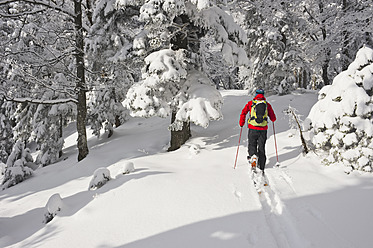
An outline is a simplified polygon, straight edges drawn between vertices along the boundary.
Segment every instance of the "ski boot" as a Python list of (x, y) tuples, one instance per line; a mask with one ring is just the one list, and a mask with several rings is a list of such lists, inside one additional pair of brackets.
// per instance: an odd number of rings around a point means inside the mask
[(247, 156), (249, 164), (251, 165), (252, 169), (256, 168), (257, 164), (257, 157), (258, 156), (254, 155), (251, 157), (248, 156), (248, 158)]
[(247, 157), (249, 165), (251, 166), (251, 172), (254, 174), (256, 174), (257, 170), (256, 171), (257, 165), (257, 157), (258, 156), (254, 155), (251, 157), (249, 156)]

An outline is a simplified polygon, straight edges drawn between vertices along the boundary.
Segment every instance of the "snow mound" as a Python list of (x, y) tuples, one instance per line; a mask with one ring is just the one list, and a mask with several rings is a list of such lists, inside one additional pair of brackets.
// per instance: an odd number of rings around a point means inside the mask
[(44, 222), (47, 223), (51, 221), (57, 214), (57, 213), (61, 211), (64, 205), (61, 197), (60, 194), (56, 193), (50, 197), (46, 205), (46, 213), (44, 214), (45, 218)]
[(103, 168), (97, 168), (99, 169), (95, 170), (94, 174), (89, 184), (89, 186), (88, 190), (94, 190), (99, 188), (106, 184), (110, 179), (111, 181), (110, 172), (107, 168), (101, 167)]
[(123, 165), (122, 170), (122, 174), (128, 174), (135, 171), (134, 163), (132, 162), (125, 162)]
[(189, 150), (190, 154), (195, 155), (199, 153), (201, 149), (200, 145), (196, 144), (191, 144), (189, 148)]

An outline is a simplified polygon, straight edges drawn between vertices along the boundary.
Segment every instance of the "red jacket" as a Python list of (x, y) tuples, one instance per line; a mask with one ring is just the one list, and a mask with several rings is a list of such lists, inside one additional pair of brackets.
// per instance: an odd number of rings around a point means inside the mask
[[(245, 106), (242, 111), (240, 117), (239, 124), (242, 128), (243, 127), (246, 121), (246, 115), (251, 112), (252, 102), (253, 101), (249, 101)], [(268, 114), (269, 119), (273, 122), (276, 120), (276, 116), (271, 105), (267, 102), (267, 106)], [(268, 128), (268, 126), (262, 126), (264, 127), (258, 126), (254, 126), (250, 124), (248, 124), (248, 128), (250, 129), (263, 130), (267, 130)], [(266, 100), (266, 99), (263, 94), (259, 94), (253, 99), (256, 100)]]

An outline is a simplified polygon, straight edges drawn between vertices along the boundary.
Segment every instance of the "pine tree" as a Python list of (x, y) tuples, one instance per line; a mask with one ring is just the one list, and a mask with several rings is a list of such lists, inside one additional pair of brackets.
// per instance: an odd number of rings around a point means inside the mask
[(95, 135), (100, 136), (101, 129), (104, 128), (108, 133), (109, 138), (113, 134), (114, 126), (118, 126), (122, 124), (128, 116), (121, 102), (122, 102), (128, 89), (133, 83), (135, 78), (139, 78), (140, 72), (136, 69), (141, 67), (143, 63), (135, 54), (133, 43), (140, 31), (141, 24), (138, 20), (140, 1), (127, 1), (118, 3), (116, 0), (101, 0), (94, 3), (93, 7), (92, 22), (94, 23), (86, 40), (87, 58), (92, 69), (95, 73), (88, 76), (92, 82), (93, 90), (90, 95), (88, 120)]
[[(69, 102), (66, 103), (58, 104), (39, 104), (34, 114), (32, 123), (33, 125), (32, 139), (37, 143), (38, 155), (36, 158), (36, 163), (45, 166), (56, 162), (58, 158), (62, 156), (62, 150), (64, 142), (63, 137), (63, 128), (76, 117), (76, 104)], [(66, 96), (58, 92), (47, 90), (41, 99), (45, 101), (52, 101), (58, 99), (65, 98)], [(62, 84), (66, 79), (62, 74), (58, 74), (54, 79), (57, 85)]]
[(28, 167), (28, 163), (34, 163), (29, 149), (25, 147), (24, 143), (19, 139), (15, 144), (10, 155), (7, 160), (6, 167), (4, 175), (4, 178), (2, 183), (4, 188), (8, 188), (17, 184), (23, 181), (32, 175), (32, 170)]
[(221, 96), (203, 70), (204, 58), (201, 53), (201, 39), (210, 31), (216, 41), (220, 43), (223, 58), (228, 63), (234, 65), (247, 63), (246, 54), (242, 46), (246, 41), (246, 36), (242, 29), (234, 22), (233, 18), (215, 3), (207, 1), (162, 1), (148, 0), (141, 8), (140, 20), (144, 21), (150, 49), (154, 51), (145, 58), (146, 65), (143, 69), (143, 80), (132, 86), (127, 95), (126, 103), (133, 115), (145, 117), (156, 116), (165, 117), (171, 115), (171, 145), (169, 150), (178, 149), (190, 136), (190, 122), (206, 127), (210, 120), (216, 120), (221, 118)]
[(12, 130), (13, 124), (10, 119), (9, 111), (7, 106), (8, 104), (9, 103), (4, 100), (4, 97), (0, 96), (0, 162), (4, 163), (6, 162), (8, 157), (11, 152), (14, 143), (13, 138), (13, 134)]
[(296, 28), (296, 24), (299, 20), (295, 10), (298, 7), (291, 1), (282, 1), (280, 2), (268, 0), (261, 0), (259, 1), (238, 1), (239, 12), (241, 16), (241, 23), (248, 35), (248, 45), (246, 48), (248, 55), (251, 61), (249, 70), (246, 68), (240, 68), (240, 80), (244, 82), (245, 88), (252, 92), (259, 87), (264, 89), (268, 92), (281, 93), (287, 93), (292, 89), (295, 82), (294, 73), (295, 68), (304, 67), (303, 62), (299, 55), (299, 46), (296, 40), (297, 33)]

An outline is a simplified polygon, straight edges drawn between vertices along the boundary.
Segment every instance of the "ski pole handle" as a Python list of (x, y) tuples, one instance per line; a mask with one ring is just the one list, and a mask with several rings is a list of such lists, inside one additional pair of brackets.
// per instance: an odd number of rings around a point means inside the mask
[(236, 164), (238, 156), (239, 148), (241, 137), (243, 127), (241, 127), (239, 139), (237, 150), (236, 156), (235, 160), (234, 169), (236, 168)]

